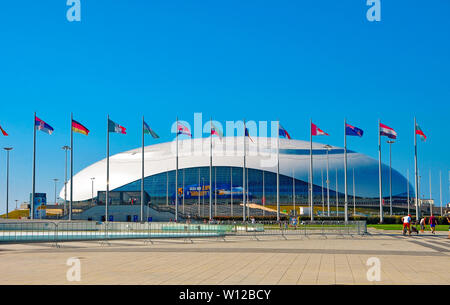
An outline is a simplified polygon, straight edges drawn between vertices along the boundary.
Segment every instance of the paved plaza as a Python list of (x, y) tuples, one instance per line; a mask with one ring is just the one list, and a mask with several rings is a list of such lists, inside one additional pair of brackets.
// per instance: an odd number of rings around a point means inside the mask
[[(266, 236), (257, 240), (251, 237), (228, 237), (224, 240), (213, 238), (187, 240), (179, 239), (154, 240), (150, 243), (143, 240), (122, 240), (112, 241), (108, 244), (94, 241), (60, 243), (58, 247), (50, 243), (20, 244), (0, 244), (0, 284), (207, 284), (221, 285), (228, 284), (429, 284), (450, 284), (450, 241), (447, 237), (447, 232), (440, 232), (435, 236), (428, 234), (411, 237), (369, 229), (369, 234), (362, 236), (290, 236), (286, 240), (280, 236)], [(367, 271), (372, 267), (365, 264), (370, 257), (378, 258), (381, 266), (381, 281), (367, 281)], [(68, 281), (66, 275), (71, 266), (66, 265), (68, 258), (79, 258), (81, 281)]]

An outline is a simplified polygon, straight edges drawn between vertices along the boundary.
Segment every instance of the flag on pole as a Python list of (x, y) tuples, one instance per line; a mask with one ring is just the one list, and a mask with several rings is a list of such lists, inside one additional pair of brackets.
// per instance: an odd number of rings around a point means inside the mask
[(422, 141), (424, 141), (428, 138), (426, 136), (417, 123), (416, 122), (415, 133), (416, 134), (420, 136)]
[(144, 134), (150, 134), (154, 139), (159, 138), (159, 136), (150, 128), (148, 124), (144, 121)]
[(278, 123), (279, 127), (279, 136), (289, 139), (291, 139), (291, 137), (287, 131), (279, 124)]
[(126, 134), (126, 128), (116, 123), (109, 119), (108, 120), (108, 132), (117, 133)]
[(385, 136), (391, 139), (396, 139), (397, 137), (397, 133), (390, 127), (381, 123), (380, 124), (380, 134), (381, 136)]
[(221, 140), (223, 136), (223, 132), (218, 128), (211, 122), (211, 135), (217, 135)]
[(35, 119), (35, 127), (36, 129), (44, 132), (51, 135), (53, 133), (54, 129), (49, 125), (42, 120), (37, 117)]
[(72, 119), (72, 131), (83, 134), (84, 135), (88, 135), (90, 131), (84, 126), (78, 122)]
[(356, 127), (352, 126), (348, 124), (345, 125), (346, 129), (345, 134), (351, 136), (357, 136), (362, 137), (363, 135), (363, 130)]
[(191, 137), (192, 137), (191, 133), (188, 127), (183, 124), (179, 122), (176, 124), (178, 124), (177, 129), (177, 134), (182, 134), (187, 135)]
[(318, 136), (322, 135), (329, 136), (329, 134), (323, 131), (319, 128), (313, 123), (311, 123), (311, 132), (312, 136)]
[(244, 125), (245, 129), (245, 136), (247, 137), (254, 143), (253, 139), (250, 137), (248, 128)]
[(8, 132), (7, 134), (6, 132), (0, 125), (0, 130), (4, 136), (8, 136)]

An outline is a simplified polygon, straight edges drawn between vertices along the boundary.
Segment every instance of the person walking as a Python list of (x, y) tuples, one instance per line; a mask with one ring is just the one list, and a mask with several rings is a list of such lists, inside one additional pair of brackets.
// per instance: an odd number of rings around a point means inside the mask
[(450, 239), (450, 218), (448, 215), (446, 218), (449, 225), (449, 230), (448, 239)]
[(425, 217), (422, 217), (420, 221), (420, 229), (422, 233), (424, 233), (425, 227), (426, 222)]
[(433, 215), (431, 215), (429, 219), (429, 223), (431, 232), (433, 234), (435, 234), (436, 221), (437, 223), (435, 216)]
[(410, 214), (406, 216), (405, 216), (402, 218), (403, 226), (402, 234), (405, 235), (406, 233), (406, 228), (410, 237), (411, 234), (411, 227), (410, 229), (411, 219), (412, 219)]

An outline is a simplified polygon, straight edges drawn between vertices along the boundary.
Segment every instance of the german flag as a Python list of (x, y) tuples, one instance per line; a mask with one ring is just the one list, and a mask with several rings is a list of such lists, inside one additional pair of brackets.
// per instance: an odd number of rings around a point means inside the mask
[(72, 120), (72, 131), (86, 135), (88, 135), (90, 131), (84, 126), (78, 122), (74, 120)]

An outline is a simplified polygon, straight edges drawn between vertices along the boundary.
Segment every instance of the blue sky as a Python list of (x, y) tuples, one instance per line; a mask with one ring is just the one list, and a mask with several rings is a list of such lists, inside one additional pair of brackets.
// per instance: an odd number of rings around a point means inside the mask
[[(438, 170), (442, 170), (444, 199), (449, 202), (448, 173), (450, 166), (448, 116), (450, 112), (450, 18), (450, 2), (446, 0), (424, 1), (382, 1), (381, 22), (367, 22), (365, 0), (352, 1), (216, 0), (171, 0), (131, 1), (81, 0), (81, 22), (67, 22), (65, 0), (41, 1), (21, 0), (1, 3), (0, 16), (2, 46), (0, 50), (0, 98), (2, 105), (0, 124), (11, 136), (0, 138), (1, 147), (14, 146), (11, 157), (10, 205), (27, 200), (31, 189), (33, 112), (56, 129), (53, 135), (38, 134), (36, 192), (47, 192), (49, 201), (53, 201), (53, 178), (64, 179), (64, 154), (60, 147), (69, 143), (70, 113), (91, 130), (90, 136), (75, 135), (76, 147), (74, 162), (75, 172), (105, 157), (106, 145), (105, 130), (107, 113), (115, 121), (127, 127), (128, 135), (111, 135), (111, 154), (140, 146), (140, 119), (144, 114), (147, 122), (161, 137), (160, 142), (171, 140), (170, 127), (176, 116), (193, 124), (194, 112), (202, 112), (205, 120), (211, 116), (222, 123), (228, 120), (279, 120), (295, 139), (309, 139), (309, 118), (331, 135), (317, 140), (343, 147), (343, 119), (364, 130), (364, 138), (348, 138), (348, 148), (377, 158), (377, 119), (397, 130), (399, 137), (393, 148), (393, 166), (403, 174), (409, 168), (411, 180), (414, 172), (413, 121), (414, 115), (429, 139), (419, 145), (422, 192), (428, 195), (428, 170), (432, 171), (433, 197), (439, 198)], [(0, 153), (0, 211), (4, 211), (6, 152)], [(388, 163), (388, 147), (384, 144), (383, 161)]]

